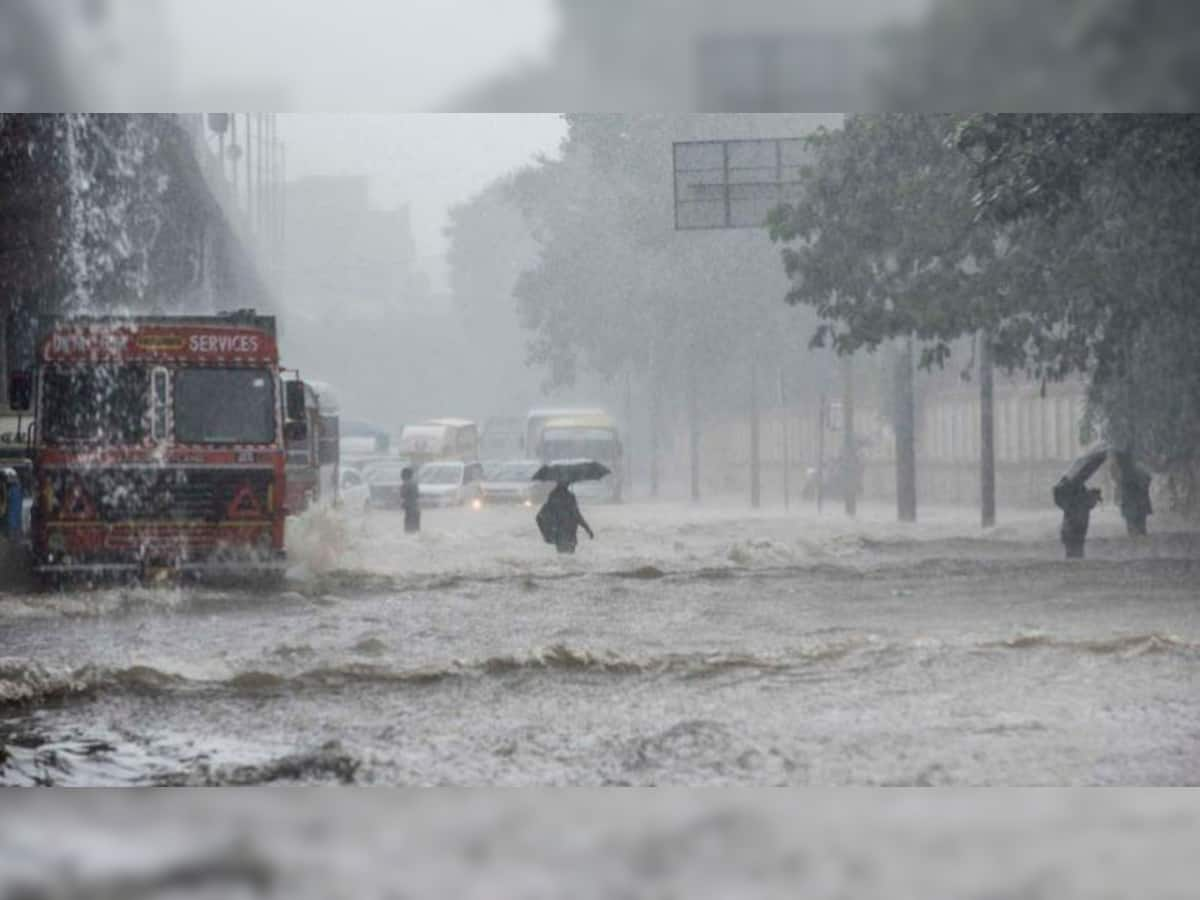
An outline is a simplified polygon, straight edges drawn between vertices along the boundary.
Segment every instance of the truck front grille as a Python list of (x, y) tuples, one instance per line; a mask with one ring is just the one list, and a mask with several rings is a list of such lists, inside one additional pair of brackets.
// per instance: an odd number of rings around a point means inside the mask
[(52, 479), (55, 495), (60, 498), (66, 497), (70, 479), (76, 479), (94, 505), (97, 519), (108, 522), (157, 520), (162, 521), (222, 521), (230, 518), (230, 507), (236, 497), (241, 518), (270, 518), (268, 496), (274, 474), (269, 470), (229, 470), (194, 468), (129, 468), (63, 471)]

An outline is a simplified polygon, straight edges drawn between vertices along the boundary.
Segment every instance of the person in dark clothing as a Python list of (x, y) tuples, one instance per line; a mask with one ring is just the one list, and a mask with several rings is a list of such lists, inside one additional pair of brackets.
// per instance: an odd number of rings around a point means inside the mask
[(1136, 464), (1131, 454), (1127, 452), (1119, 452), (1115, 454), (1120, 498), (1120, 509), (1130, 536), (1145, 536), (1147, 532), (1147, 517), (1153, 513), (1150, 498), (1151, 475), (1146, 470)]
[(590, 539), (594, 539), (594, 533), (580, 512), (577, 500), (565, 481), (559, 481), (551, 492), (537, 516), (538, 525), (546, 541), (555, 545), (559, 553), (574, 553), (577, 545), (577, 531), (580, 526), (588, 533)]
[(411, 467), (404, 467), (401, 473), (402, 482), (401, 491), (401, 501), (404, 512), (404, 525), (406, 533), (415, 533), (420, 531), (420, 511), (418, 486)]
[(1063, 520), (1060, 531), (1060, 536), (1065, 548), (1067, 558), (1082, 558), (1084, 554), (1084, 545), (1089, 525), (1090, 512), (1101, 500), (1101, 490), (1094, 488), (1088, 489), (1085, 483), (1064, 477), (1053, 488), (1054, 503), (1063, 510)]

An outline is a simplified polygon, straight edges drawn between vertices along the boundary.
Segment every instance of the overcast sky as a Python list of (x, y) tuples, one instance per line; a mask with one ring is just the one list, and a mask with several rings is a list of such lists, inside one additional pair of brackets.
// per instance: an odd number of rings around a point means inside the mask
[(260, 103), (252, 108), (352, 112), (435, 109), (452, 95), (523, 62), (544, 58), (558, 24), (552, 0), (230, 0), (166, 0), (173, 37), (173, 67), (182, 93), (198, 96), (239, 92), (249, 97), (274, 97), (276, 102)]
[(280, 116), (279, 131), (287, 144), (288, 178), (314, 174), (361, 174), (369, 176), (373, 200), (381, 209), (406, 204), (410, 207), (418, 253), (423, 257), (441, 256), (445, 251), (444, 228), (449, 207), (468, 199), (490, 181), (534, 159), (540, 153), (555, 155), (566, 128), (559, 115), (415, 114), (358, 115), (300, 114)]

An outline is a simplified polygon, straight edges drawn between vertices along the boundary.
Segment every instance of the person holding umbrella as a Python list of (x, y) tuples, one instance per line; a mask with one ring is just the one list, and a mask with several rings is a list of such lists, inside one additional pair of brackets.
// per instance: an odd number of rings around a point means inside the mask
[(554, 544), (559, 553), (574, 553), (577, 545), (577, 530), (581, 527), (586, 531), (590, 539), (595, 539), (595, 534), (582, 515), (576, 497), (568, 486), (573, 482), (583, 480), (598, 480), (608, 474), (607, 468), (597, 462), (586, 462), (544, 465), (533, 475), (533, 480), (547, 481), (554, 480), (555, 486), (535, 518), (545, 542)]
[(1054, 487), (1052, 493), (1055, 504), (1064, 512), (1060, 535), (1067, 558), (1082, 558), (1092, 509), (1101, 502), (1101, 490), (1094, 488), (1088, 488), (1086, 482), (1100, 467), (1108, 457), (1109, 449), (1104, 445), (1085, 454), (1075, 461)]

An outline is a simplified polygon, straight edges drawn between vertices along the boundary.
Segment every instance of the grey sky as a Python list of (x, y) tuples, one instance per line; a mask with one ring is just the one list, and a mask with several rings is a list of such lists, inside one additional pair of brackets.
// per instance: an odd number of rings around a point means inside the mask
[[(445, 251), (444, 229), (448, 207), (465, 200), (495, 178), (531, 160), (539, 153), (555, 154), (566, 127), (558, 114), (506, 115), (470, 114), (318, 115), (300, 114), (279, 117), (280, 136), (287, 142), (289, 178), (315, 174), (361, 174), (369, 176), (373, 199), (382, 209), (409, 204), (419, 254), (423, 257), (438, 257)], [(428, 273), (438, 279), (438, 271)]]
[(235, 94), (249, 98), (243, 108), (302, 109), (308, 111), (432, 110), (448, 96), (524, 60), (538, 60), (548, 49), (557, 23), (551, 0), (338, 0), (166, 0), (173, 32), (174, 66), (182, 94), (198, 97)]

